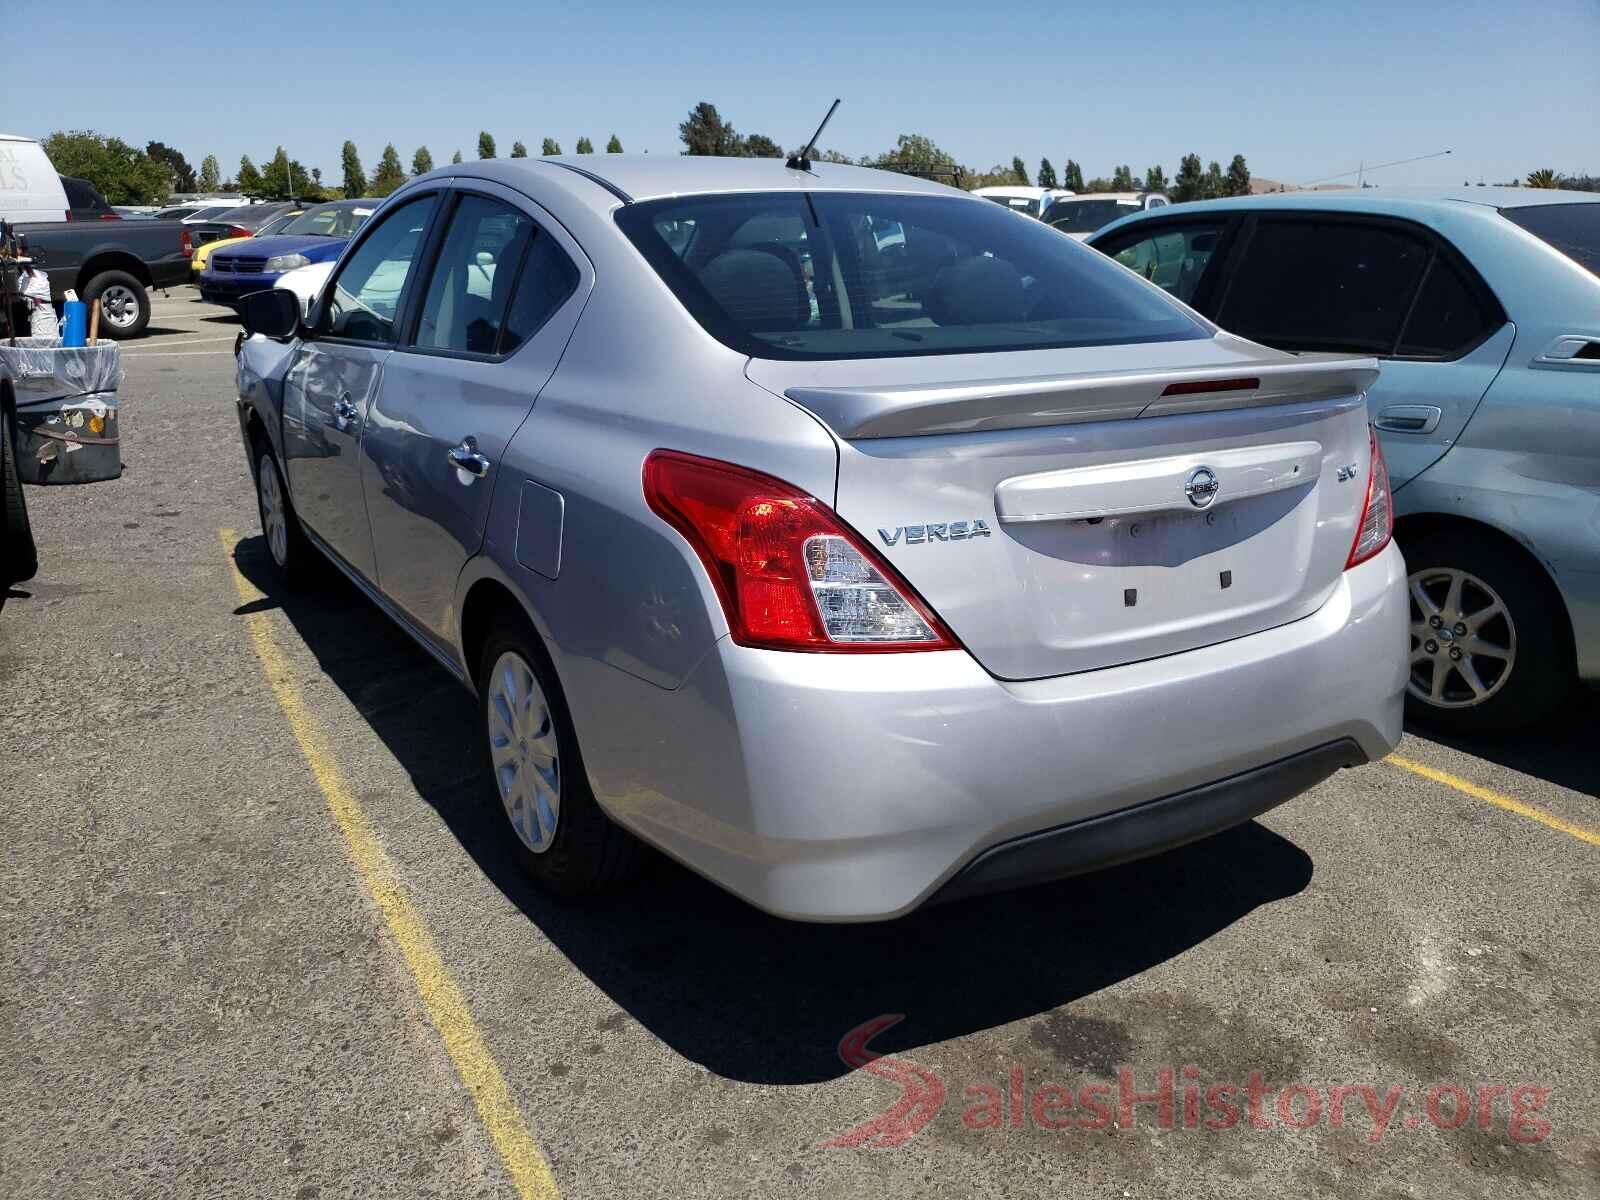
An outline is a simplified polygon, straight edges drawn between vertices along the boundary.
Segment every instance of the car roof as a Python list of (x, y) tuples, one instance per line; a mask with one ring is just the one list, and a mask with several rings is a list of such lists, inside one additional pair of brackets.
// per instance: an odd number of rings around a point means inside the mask
[(810, 171), (789, 170), (784, 160), (773, 158), (608, 154), (593, 155), (484, 160), (440, 168), (440, 176), (482, 178), (515, 188), (526, 184), (530, 174), (549, 178), (549, 172), (575, 173), (589, 178), (612, 194), (611, 202), (598, 195), (589, 199), (596, 208), (612, 208), (615, 198), (630, 202), (693, 194), (784, 191), (868, 191), (966, 195), (957, 189), (907, 174), (826, 162), (813, 162)]
[(1058, 190), (1032, 186), (1011, 185), (1007, 186), (998, 185), (975, 188), (972, 192), (974, 195), (1029, 198), (1041, 198), (1048, 192)]
[(1346, 207), (1359, 211), (1395, 211), (1445, 205), (1470, 204), (1493, 208), (1523, 207), (1576, 202), (1600, 202), (1600, 193), (1515, 187), (1459, 187), (1455, 188), (1380, 188), (1308, 190), (1227, 198), (1189, 203), (1183, 206), (1186, 212), (1199, 204), (1232, 209), (1291, 207), (1331, 208)]
[(1451, 213), (1474, 212), (1491, 219), (1500, 209), (1575, 203), (1600, 203), (1600, 193), (1547, 189), (1472, 186), (1453, 188), (1380, 188), (1308, 190), (1168, 204), (1160, 208), (1133, 213), (1094, 232), (1089, 239), (1092, 244), (1133, 224), (1149, 220), (1225, 211), (1338, 211), (1407, 217), (1424, 222)]

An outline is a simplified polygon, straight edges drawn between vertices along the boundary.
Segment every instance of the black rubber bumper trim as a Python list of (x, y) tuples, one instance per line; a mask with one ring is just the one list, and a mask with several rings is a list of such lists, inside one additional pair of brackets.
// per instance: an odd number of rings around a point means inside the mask
[(1217, 781), (1114, 812), (1019, 837), (982, 851), (934, 894), (931, 904), (997, 891), (1033, 885), (1105, 868), (1181, 846), (1243, 823), (1309, 789), (1342, 768), (1369, 761), (1354, 739), (1344, 738)]

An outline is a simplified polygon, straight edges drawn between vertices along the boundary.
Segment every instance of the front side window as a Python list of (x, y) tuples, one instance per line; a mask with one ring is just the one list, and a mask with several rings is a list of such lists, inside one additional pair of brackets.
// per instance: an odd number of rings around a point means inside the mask
[(382, 222), (341, 265), (334, 279), (329, 302), (319, 324), (319, 332), (329, 336), (379, 342), (392, 340), (395, 317), (436, 201), (433, 193), (411, 200), (385, 215)]
[(1355, 221), (1263, 220), (1257, 226), (1229, 282), (1215, 321), (1225, 329), (1274, 348), (1305, 351), (1340, 351), (1384, 355), (1392, 353), (1432, 251), (1427, 242), (1392, 228)]
[(1501, 215), (1534, 235), (1597, 275), (1600, 275), (1600, 203), (1581, 202), (1563, 204), (1541, 205), (1502, 209)]
[(988, 352), (1207, 338), (1210, 332), (1161, 295), (1127, 278), (1099, 255), (1036, 222), (1017, 220), (992, 205), (963, 198), (919, 195), (785, 192), (681, 197), (621, 207), (616, 221), (677, 296), (709, 332), (736, 350), (761, 358), (824, 359)]
[(1221, 237), (1223, 224), (1217, 223), (1183, 225), (1177, 228), (1167, 227), (1131, 242), (1124, 241), (1134, 232), (1123, 233), (1114, 243), (1118, 247), (1110, 252), (1114, 259), (1187, 303), (1192, 303), (1197, 288), (1211, 261)]

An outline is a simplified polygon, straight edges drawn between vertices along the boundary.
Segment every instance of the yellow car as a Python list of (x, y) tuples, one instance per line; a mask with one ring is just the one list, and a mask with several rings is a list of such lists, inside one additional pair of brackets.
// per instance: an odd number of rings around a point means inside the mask
[[(191, 280), (197, 283), (200, 273), (204, 268), (211, 253), (219, 247), (234, 245), (250, 238), (247, 237), (232, 237), (208, 242), (196, 248), (191, 258)], [(249, 236), (270, 236), (280, 231), (288, 222), (302, 213), (303, 209), (296, 207), (280, 212)]]

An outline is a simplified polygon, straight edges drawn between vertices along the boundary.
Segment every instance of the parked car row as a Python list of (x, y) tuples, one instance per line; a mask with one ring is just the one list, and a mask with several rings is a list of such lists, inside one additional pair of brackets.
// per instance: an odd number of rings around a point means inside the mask
[(1395, 489), (1396, 533), (1411, 571), (1408, 709), (1414, 717), (1455, 732), (1498, 731), (1544, 721), (1561, 711), (1576, 678), (1600, 682), (1600, 195), (1536, 189), (1471, 188), (1421, 193), (1374, 191), (1288, 193), (1187, 204), (1130, 216), (1093, 234), (1091, 244), (1234, 334), (1298, 355), (1338, 352), (1373, 355), (1383, 367), (1367, 396)]
[(201, 249), (208, 252), (197, 280), (202, 297), (209, 302), (237, 307), (244, 295), (279, 285), (287, 274), (314, 264), (333, 262), (382, 201), (374, 199), (349, 199), (314, 205), (294, 215), (280, 214), (249, 238), (239, 237)]

